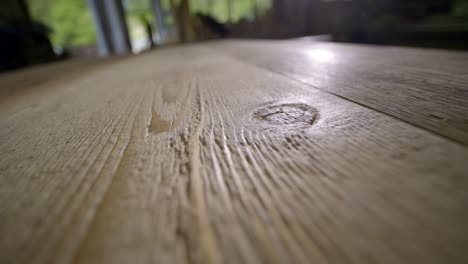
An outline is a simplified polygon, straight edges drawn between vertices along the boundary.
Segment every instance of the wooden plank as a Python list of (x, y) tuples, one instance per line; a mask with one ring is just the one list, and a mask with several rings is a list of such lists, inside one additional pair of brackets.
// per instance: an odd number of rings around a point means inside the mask
[(46, 99), (34, 108), (15, 113), (0, 120), (0, 263), (346, 263), (467, 263), (467, 172), (468, 149), (463, 146), (383, 114), (221, 54), (214, 54), (212, 47), (192, 46), (155, 52), (95, 71), (72, 82), (59, 84), (58, 89), (44, 89)]
[(61, 84), (67, 84), (98, 68), (120, 60), (118, 57), (114, 58), (99, 59), (90, 57), (84, 57), (63, 61), (40, 65), (11, 72), (7, 72), (0, 74), (0, 119), (8, 115), (29, 107), (42, 100), (40, 100), (44, 94), (51, 95), (43, 91), (47, 89), (53, 90), (62, 88)]
[(322, 42), (290, 41), (277, 42), (259, 41), (235, 43), (229, 50), (229, 43), (222, 45), (220, 49), (236, 57), (310, 85), (314, 87), (395, 117), (401, 120), (426, 129), (460, 143), (468, 145), (468, 53), (404, 48), (341, 44)]

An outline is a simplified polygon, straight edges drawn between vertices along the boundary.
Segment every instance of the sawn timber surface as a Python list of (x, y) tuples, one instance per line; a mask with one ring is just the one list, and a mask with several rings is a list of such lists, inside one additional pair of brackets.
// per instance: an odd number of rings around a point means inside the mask
[[(439, 126), (417, 121), (422, 112), (416, 112), (413, 119), (387, 113), (388, 106), (378, 111), (366, 104), (334, 93), (346, 89), (333, 80), (324, 85), (302, 81), (286, 72), (269, 69), (257, 61), (264, 55), (252, 53), (248, 59), (238, 55), (249, 50), (258, 50), (256, 43), (234, 41), (164, 49), (96, 68), (82, 75), (38, 87), (42, 92), (36, 97), (8, 96), (9, 105), (18, 105), (13, 109), (0, 104), (0, 263), (356, 263), (468, 263), (468, 257), (468, 150), (465, 144), (463, 120), (464, 106), (457, 110), (434, 105), (438, 112), (453, 111), (454, 125)], [(361, 78), (364, 62), (360, 62), (355, 78)], [(352, 49), (348, 46), (325, 44), (338, 49)], [(397, 109), (411, 108), (416, 106), (400, 104)], [(367, 82), (368, 90), (377, 83)], [(323, 68), (336, 69), (324, 63)]]

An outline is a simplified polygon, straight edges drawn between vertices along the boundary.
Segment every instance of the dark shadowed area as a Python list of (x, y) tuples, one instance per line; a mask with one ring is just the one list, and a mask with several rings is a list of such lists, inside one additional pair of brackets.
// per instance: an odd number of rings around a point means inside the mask
[(8, 70), (35, 64), (79, 56), (108, 56), (114, 54), (138, 53), (147, 49), (180, 43), (196, 42), (221, 38), (250, 38), (281, 39), (306, 36), (326, 35), (325, 39), (329, 41), (454, 49), (468, 49), (468, 0), (462, 0), (293, 0), (288, 1), (280, 0), (109, 0), (4, 0), (0, 5), (0, 31), (1, 37), (0, 70)]

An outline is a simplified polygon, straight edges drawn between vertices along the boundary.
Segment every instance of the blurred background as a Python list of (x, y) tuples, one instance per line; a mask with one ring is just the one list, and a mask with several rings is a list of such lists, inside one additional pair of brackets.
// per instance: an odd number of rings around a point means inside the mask
[(451, 49), (468, 49), (468, 0), (0, 0), (0, 71), (6, 71), (41, 63), (49, 62), (84, 56), (106, 56), (144, 52), (146, 50), (163, 46), (224, 38), (258, 38), (281, 39), (305, 36), (326, 35), (328, 41), (412, 46)]

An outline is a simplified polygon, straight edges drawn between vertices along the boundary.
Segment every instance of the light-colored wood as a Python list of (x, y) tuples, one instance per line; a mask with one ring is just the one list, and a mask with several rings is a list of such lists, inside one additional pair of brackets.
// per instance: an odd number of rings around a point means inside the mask
[(99, 59), (91, 57), (84, 57), (71, 60), (34, 66), (32, 67), (12, 72), (5, 72), (0, 75), (0, 118), (6, 117), (9, 114), (20, 111), (22, 109), (27, 108), (41, 101), (42, 96), (48, 94), (43, 91), (63, 88), (60, 84), (71, 82), (81, 77), (102, 66), (118, 61), (121, 57), (103, 59)]
[(468, 53), (393, 47), (384, 47), (320, 42), (292, 41), (271, 42), (265, 41), (243, 42), (233, 43), (232, 50), (226, 44), (219, 48), (240, 59), (265, 68), (354, 102), (395, 117), (406, 122), (416, 125), (468, 146)]
[[(96, 69), (88, 74), (52, 89), (41, 87), (43, 94), (35, 105), (7, 114), (0, 122), (0, 263), (421, 263), (466, 263), (468, 259), (468, 209), (468, 149), (463, 145), (376, 111), (226, 55), (217, 43), (162, 50)], [(222, 44), (231, 49), (240, 43), (226, 42)]]

